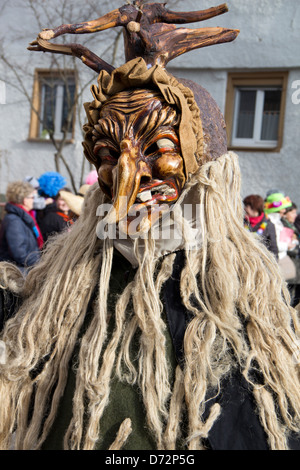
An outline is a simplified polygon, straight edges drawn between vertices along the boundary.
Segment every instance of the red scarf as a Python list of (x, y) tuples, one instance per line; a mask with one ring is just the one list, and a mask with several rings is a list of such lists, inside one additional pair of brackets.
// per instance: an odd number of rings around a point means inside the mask
[(23, 206), (19, 204), (13, 203), (12, 204), (20, 208), (25, 212), (30, 215), (34, 222), (34, 223), (39, 235), (36, 239), (37, 239), (37, 241), (39, 249), (41, 249), (43, 245), (44, 241), (39, 227), (35, 218), (33, 214), (33, 211), (28, 212)]
[(251, 217), (247, 216), (247, 218), (252, 228), (253, 227), (254, 227), (261, 222), (264, 216), (264, 212), (262, 212), (262, 214), (256, 217)]
[(73, 224), (73, 220), (72, 219), (69, 215), (59, 211), (57, 211), (57, 214), (61, 216), (65, 221), (71, 223), (69, 224)]

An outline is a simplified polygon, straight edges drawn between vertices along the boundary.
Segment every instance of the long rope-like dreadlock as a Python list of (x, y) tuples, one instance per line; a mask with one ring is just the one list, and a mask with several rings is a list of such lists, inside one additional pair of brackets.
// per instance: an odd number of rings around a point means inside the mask
[[(170, 277), (175, 255), (165, 256), (163, 263), (155, 257), (155, 240), (146, 240), (143, 254), (136, 248), (139, 264), (134, 278), (120, 295), (116, 304), (114, 330), (110, 336), (107, 329), (108, 319), (107, 299), (114, 247), (112, 240), (98, 240), (95, 229), (100, 218), (95, 216), (98, 205), (105, 200), (99, 188), (93, 188), (86, 196), (83, 213), (69, 232), (57, 236), (48, 246), (39, 264), (31, 270), (21, 288), (19, 279), (17, 286), (24, 300), (15, 317), (8, 321), (1, 338), (6, 347), (6, 364), (0, 364), (0, 405), (1, 449), (11, 448), (13, 435), (16, 449), (40, 449), (50, 430), (66, 385), (68, 367), (89, 306), (89, 300), (96, 286), (98, 293), (92, 319), (80, 342), (72, 418), (65, 436), (65, 449), (93, 449), (101, 433), (101, 419), (109, 400), (112, 373), (116, 372), (120, 380), (138, 384), (144, 401), (147, 423), (160, 449), (175, 449), (181, 432), (182, 414), (186, 411), (188, 424), (187, 449), (201, 449), (212, 425), (222, 411), (217, 399), (206, 422), (203, 417), (207, 392), (220, 389), (221, 379), (239, 366), (253, 390), (260, 418), (268, 437), (271, 449), (286, 449), (288, 432), (300, 430), (300, 400), (299, 363), (294, 359), (298, 344), (299, 324), (296, 311), (289, 307), (289, 295), (274, 258), (254, 235), (244, 229), (242, 223), (242, 205), (239, 194), (240, 176), (236, 155), (230, 152), (213, 162), (205, 163), (189, 183), (198, 190), (204, 241), (201, 250), (190, 250), (186, 244), (186, 263), (181, 275), (180, 285), (183, 302), (192, 315), (184, 340), (184, 364), (177, 367), (174, 385), (166, 352), (165, 331), (160, 294), (165, 280)], [(123, 423), (112, 449), (122, 446), (130, 432), (130, 418)], [(137, 331), (140, 350), (139, 363), (135, 366), (130, 353), (130, 346)], [(7, 272), (8, 266), (4, 264), (1, 272)], [(255, 371), (260, 371), (258, 382)]]

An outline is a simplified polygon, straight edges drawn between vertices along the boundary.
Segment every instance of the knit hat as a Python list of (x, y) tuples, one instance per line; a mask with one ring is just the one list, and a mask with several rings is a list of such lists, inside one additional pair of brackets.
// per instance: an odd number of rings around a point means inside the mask
[(98, 174), (96, 170), (93, 170), (86, 176), (85, 183), (89, 185), (93, 185), (97, 180), (98, 182)]
[(52, 197), (56, 197), (58, 193), (62, 188), (66, 186), (66, 180), (63, 176), (56, 172), (46, 172), (40, 176), (38, 180), (40, 188), (39, 191), (40, 194), (45, 196)]
[(278, 193), (269, 194), (265, 201), (264, 210), (267, 213), (271, 213), (278, 212), (291, 206), (293, 204), (292, 203), (289, 197), (284, 195), (283, 193), (277, 192)]

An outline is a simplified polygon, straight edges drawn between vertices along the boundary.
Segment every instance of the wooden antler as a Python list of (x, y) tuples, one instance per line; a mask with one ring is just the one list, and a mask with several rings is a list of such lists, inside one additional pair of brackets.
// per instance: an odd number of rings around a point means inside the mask
[(135, 21), (138, 13), (136, 9), (130, 5), (125, 5), (125, 7), (111, 11), (111, 12), (95, 20), (81, 23), (77, 24), (65, 24), (61, 25), (54, 29), (46, 29), (39, 33), (39, 37), (43, 39), (49, 40), (55, 38), (64, 34), (78, 34), (93, 33), (105, 30), (111, 28), (119, 26), (125, 26), (131, 21)]
[(131, 21), (139, 23), (142, 16), (141, 24), (145, 26), (145, 24), (162, 23), (173, 24), (183, 24), (202, 21), (224, 13), (228, 11), (227, 3), (206, 10), (202, 10), (194, 12), (173, 12), (166, 9), (164, 4), (149, 4), (142, 6), (140, 1), (132, 5), (126, 5), (107, 14), (95, 20), (90, 21), (77, 24), (64, 24), (54, 29), (45, 29), (38, 35), (43, 39), (49, 40), (64, 34), (76, 34), (93, 33), (114, 27), (121, 26), (127, 26)]
[[(163, 29), (162, 25), (153, 25), (151, 28), (151, 36), (142, 31), (140, 35), (142, 45), (139, 47), (144, 50), (143, 57), (148, 64), (156, 63), (164, 66), (173, 59), (191, 50), (208, 46), (233, 41), (236, 37), (239, 31), (222, 28), (205, 28), (193, 30), (185, 28), (168, 28)], [(129, 40), (125, 48), (127, 61), (139, 55), (137, 47), (138, 43), (135, 41), (135, 48), (131, 47)]]
[(72, 55), (81, 59), (84, 64), (98, 73), (102, 70), (105, 70), (110, 73), (114, 70), (114, 67), (109, 64), (100, 58), (95, 54), (85, 47), (79, 44), (75, 43), (71, 43), (67, 45), (61, 44), (53, 44), (48, 41), (38, 37), (35, 41), (31, 42), (29, 47), (27, 49), (31, 51), (39, 51), (57, 53), (67, 55)]
[(127, 61), (136, 57), (143, 57), (148, 65), (158, 64), (164, 66), (171, 60), (180, 55), (191, 50), (207, 46), (231, 41), (235, 39), (239, 31), (220, 28), (205, 28), (194, 30), (183, 28), (176, 28), (175, 24), (182, 24), (206, 20), (229, 11), (227, 5), (223, 4), (209, 9), (192, 12), (174, 12), (166, 9), (165, 4), (155, 3), (143, 5), (143, 1), (139, 0), (115, 10), (95, 20), (76, 24), (64, 24), (54, 29), (43, 30), (28, 50), (39, 50), (74, 55), (81, 58), (83, 62), (97, 72), (103, 69), (111, 71), (112, 67), (86, 48), (77, 44), (62, 45), (49, 43), (49, 40), (67, 33), (74, 34), (94, 33), (110, 28), (120, 26), (124, 27), (125, 49), (125, 56)]

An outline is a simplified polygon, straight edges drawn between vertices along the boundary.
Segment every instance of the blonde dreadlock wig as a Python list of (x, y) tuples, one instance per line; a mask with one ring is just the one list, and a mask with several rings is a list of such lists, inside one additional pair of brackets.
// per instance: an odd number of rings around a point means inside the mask
[[(7, 321), (1, 339), (5, 349), (5, 359), (0, 365), (0, 449), (57, 449), (58, 435), (63, 449), (161, 449), (165, 450), (219, 448), (211, 437), (226, 412), (225, 388), (238, 382), (251, 398), (242, 400), (244, 406), (253, 405), (253, 411), (269, 449), (288, 449), (291, 438), (299, 432), (300, 418), (299, 349), (299, 324), (297, 312), (289, 306), (289, 294), (279, 272), (276, 260), (255, 236), (244, 229), (238, 160), (235, 154), (227, 151), (222, 117), (205, 90), (170, 76), (159, 62), (163, 54), (160, 50), (152, 67), (142, 57), (132, 57), (119, 69), (102, 71), (92, 90), (94, 101), (85, 105), (88, 119), (84, 144), (85, 155), (97, 168), (100, 186), (96, 183), (86, 194), (82, 213), (70, 231), (53, 238), (47, 245), (40, 261), (24, 279), (8, 263), (0, 264), (1, 289), (15, 293), (22, 300), (14, 317)], [(147, 44), (147, 29), (142, 19), (155, 12), (155, 8), (135, 2), (99, 21), (93, 28), (103, 29), (106, 23), (126, 21), (130, 51), (143, 40)], [(37, 47), (46, 49), (46, 40), (67, 31), (67, 24), (40, 34)], [(169, 237), (154, 237), (156, 224), (169, 231)], [(100, 59), (86, 52), (85, 61), (98, 68)], [(197, 215), (185, 216), (184, 204), (197, 208)], [(165, 206), (151, 218), (149, 206)], [(115, 237), (106, 236), (105, 227), (115, 227)], [(144, 212), (137, 225), (135, 215), (132, 207)], [(163, 22), (175, 16), (164, 10)], [(93, 26), (75, 25), (79, 32)], [(107, 203), (110, 209), (101, 212)]]

